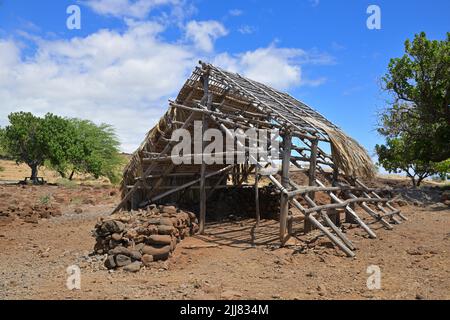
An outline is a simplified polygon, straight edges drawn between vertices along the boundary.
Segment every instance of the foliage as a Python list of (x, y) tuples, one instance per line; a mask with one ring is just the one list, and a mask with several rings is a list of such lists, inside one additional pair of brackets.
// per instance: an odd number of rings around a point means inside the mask
[(427, 40), (425, 33), (420, 33), (411, 43), (408, 39), (405, 43), (405, 54), (400, 58), (391, 59), (387, 73), (383, 78), (385, 89), (393, 96), (393, 101), (381, 114), (378, 132), (386, 137), (386, 145), (375, 147), (379, 157), (379, 163), (387, 170), (391, 172), (405, 171), (409, 177), (414, 177), (421, 182), (421, 177), (436, 174), (446, 176), (449, 172), (448, 160), (450, 156), (450, 32), (445, 41)]
[(5, 142), (5, 129), (0, 127), (0, 158), (5, 158), (7, 154), (4, 146)]
[(47, 194), (48, 195), (41, 196), (39, 200), (39, 203), (42, 205), (49, 205), (51, 202), (51, 195)]
[(71, 126), (74, 133), (72, 146), (68, 151), (68, 162), (72, 177), (74, 172), (83, 173), (90, 173), (96, 178), (103, 176), (108, 177), (112, 183), (117, 183), (120, 178), (118, 172), (118, 168), (122, 168), (123, 160), (119, 152), (119, 142), (112, 127), (106, 124), (96, 125), (92, 122), (87, 120), (74, 119), (70, 119)]
[(23, 162), (29, 165), (32, 170), (32, 179), (36, 180), (38, 168), (45, 163), (59, 172), (63, 178), (68, 177), (72, 180), (74, 173), (81, 173), (92, 174), (96, 178), (107, 176), (113, 184), (118, 182), (120, 176), (119, 171), (123, 163), (123, 159), (119, 153), (119, 143), (112, 127), (104, 124), (98, 126), (89, 120), (71, 119), (63, 118), (49, 113), (43, 118), (36, 117), (30, 113), (19, 112), (10, 114), (9, 119), (10, 125), (0, 131), (0, 140), (6, 153), (19, 163)]
[[(56, 157), (56, 161), (50, 161), (50, 166), (59, 172), (63, 178), (72, 179), (75, 173), (86, 174), (92, 174), (96, 179), (102, 176), (108, 177), (112, 183), (117, 183), (120, 178), (119, 171), (123, 164), (123, 160), (119, 152), (119, 143), (112, 127), (106, 124), (102, 124), (98, 126), (89, 120), (73, 119), (68, 119), (66, 131), (70, 134), (70, 143), (64, 147), (64, 153), (63, 157)], [(53, 151), (59, 151), (56, 147)]]
[(378, 155), (380, 164), (390, 173), (396, 173), (405, 172), (410, 179), (411, 179), (414, 186), (420, 186), (421, 182), (426, 178), (441, 173), (440, 169), (445, 169), (441, 167), (443, 163), (435, 163), (427, 161), (423, 161), (416, 159), (416, 154), (413, 152), (414, 148), (409, 147), (409, 141), (398, 138), (391, 139), (389, 137), (385, 145), (376, 145), (376, 151)]
[(420, 33), (411, 43), (408, 39), (405, 43), (405, 55), (401, 58), (391, 59), (387, 73), (383, 78), (385, 89), (393, 96), (394, 100), (381, 116), (381, 123), (378, 131), (383, 135), (390, 138), (407, 135), (409, 139), (415, 140), (419, 159), (423, 161), (439, 162), (450, 158), (450, 33), (447, 33), (447, 39), (443, 41), (427, 40), (425, 33)]
[(33, 180), (37, 178), (37, 170), (47, 158), (47, 153), (46, 153), (48, 141), (45, 139), (49, 136), (43, 131), (45, 130), (42, 125), (43, 119), (36, 117), (30, 113), (20, 112), (15, 113), (11, 113), (8, 117), (10, 124), (2, 130), (2, 145), (5, 152), (9, 155), (18, 163), (26, 163), (32, 170), (31, 176)]

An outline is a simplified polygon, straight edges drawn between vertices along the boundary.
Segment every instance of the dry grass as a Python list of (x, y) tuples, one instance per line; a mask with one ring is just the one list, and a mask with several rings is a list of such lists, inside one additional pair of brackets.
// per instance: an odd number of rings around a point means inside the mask
[[(45, 181), (52, 184), (56, 184), (64, 186), (75, 186), (81, 183), (91, 185), (99, 185), (110, 184), (109, 180), (103, 177), (96, 179), (89, 175), (75, 175), (73, 180), (71, 182), (70, 180), (61, 178), (60, 174), (53, 170), (49, 169), (45, 167), (41, 167), (39, 171), (39, 177), (43, 177)], [(0, 167), (4, 169), (0, 171), (0, 181), (23, 181), (26, 177), (30, 177), (31, 173), (31, 169), (25, 164), (17, 164), (13, 161), (7, 160), (0, 160)]]
[(371, 178), (375, 177), (374, 165), (370, 157), (367, 152), (357, 141), (346, 135), (343, 131), (330, 127), (324, 123), (316, 119), (311, 118), (307, 118), (307, 120), (326, 132), (330, 139), (332, 152), (333, 161), (347, 176), (352, 177)]
[[(4, 168), (3, 172), (0, 169), (0, 180), (15, 181), (23, 180), (26, 177), (30, 177), (31, 173), (31, 169), (25, 164), (18, 165), (14, 161), (4, 160), (0, 160), (0, 167)], [(43, 167), (39, 172), (39, 176), (44, 178), (47, 181), (51, 183), (56, 183), (57, 179), (59, 179), (60, 175), (54, 171), (48, 169)]]

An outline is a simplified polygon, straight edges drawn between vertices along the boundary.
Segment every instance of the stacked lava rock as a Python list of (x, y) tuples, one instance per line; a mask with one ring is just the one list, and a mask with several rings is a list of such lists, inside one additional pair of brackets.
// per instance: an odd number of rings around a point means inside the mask
[(100, 220), (97, 224), (93, 233), (96, 238), (96, 244), (93, 250), (98, 254), (108, 254), (107, 258), (104, 265), (109, 269), (124, 267), (125, 270), (134, 272), (139, 271), (142, 265), (149, 266), (153, 261), (167, 260), (175, 249), (177, 244), (186, 237), (193, 235), (198, 231), (198, 222), (194, 213), (177, 210), (174, 206), (156, 206), (152, 205), (146, 210), (127, 212), (122, 212), (106, 220)]

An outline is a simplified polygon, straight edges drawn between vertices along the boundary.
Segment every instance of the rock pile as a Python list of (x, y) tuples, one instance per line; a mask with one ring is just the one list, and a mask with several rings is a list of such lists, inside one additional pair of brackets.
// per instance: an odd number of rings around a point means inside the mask
[(58, 205), (27, 204), (21, 203), (13, 200), (10, 204), (0, 204), (0, 223), (8, 223), (12, 221), (17, 218), (21, 219), (26, 222), (29, 223), (37, 224), (40, 219), (48, 219), (54, 217), (61, 216), (61, 211)]
[(139, 271), (142, 266), (149, 266), (153, 261), (167, 260), (175, 249), (178, 243), (186, 237), (193, 235), (198, 231), (198, 221), (194, 213), (178, 210), (172, 206), (157, 206), (153, 205), (145, 210), (119, 213), (105, 220), (101, 219), (96, 225), (92, 235), (97, 239), (94, 249), (96, 254), (108, 254), (104, 265), (109, 269), (114, 269), (124, 267), (125, 271), (135, 272)]

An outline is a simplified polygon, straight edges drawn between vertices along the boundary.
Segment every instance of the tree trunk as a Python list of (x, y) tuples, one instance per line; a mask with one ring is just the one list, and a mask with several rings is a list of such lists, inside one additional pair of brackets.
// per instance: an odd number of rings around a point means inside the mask
[(420, 177), (417, 181), (416, 186), (419, 187), (420, 187), (420, 186), (422, 182), (425, 178), (426, 177)]
[(417, 187), (417, 183), (415, 177), (414, 176), (410, 176), (412, 183), (413, 187), (416, 188)]
[(73, 171), (72, 171), (69, 177), (69, 180), (72, 181), (73, 177), (75, 172)]
[(33, 164), (30, 165), (31, 169), (31, 181), (35, 184), (39, 183), (38, 182), (38, 165), (33, 163)]

